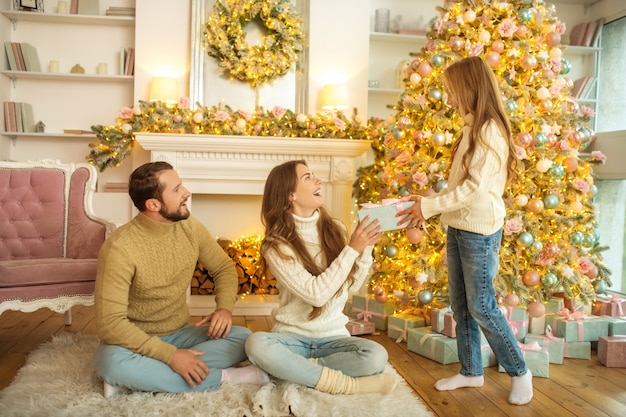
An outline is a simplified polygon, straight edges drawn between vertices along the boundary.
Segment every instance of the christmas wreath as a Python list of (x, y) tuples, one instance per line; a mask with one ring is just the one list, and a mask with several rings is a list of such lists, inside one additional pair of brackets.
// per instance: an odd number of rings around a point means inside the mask
[[(297, 60), (297, 55), (303, 48), (302, 44), (304, 36), (301, 29), (302, 21), (299, 15), (294, 12), (293, 6), (289, 0), (217, 0), (204, 28), (205, 46), (209, 55), (218, 59), (220, 67), (233, 78), (247, 82), (255, 88), (280, 75), (284, 75)], [(256, 19), (261, 21), (267, 31), (259, 45), (252, 46), (247, 43), (244, 28), (247, 24)]]

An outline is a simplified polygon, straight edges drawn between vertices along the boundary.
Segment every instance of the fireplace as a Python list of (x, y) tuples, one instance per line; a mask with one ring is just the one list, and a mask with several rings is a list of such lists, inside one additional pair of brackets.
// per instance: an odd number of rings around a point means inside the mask
[[(372, 144), (367, 140), (311, 138), (228, 136), (182, 134), (136, 133), (135, 138), (140, 145), (150, 153), (150, 161), (166, 161), (174, 166), (185, 185), (193, 195), (241, 195), (262, 196), (266, 176), (274, 166), (289, 160), (304, 159), (322, 182), (322, 189), (327, 207), (333, 215), (350, 227), (352, 220), (352, 184), (356, 176), (355, 159), (365, 154)], [(234, 315), (268, 315), (277, 302), (277, 296), (267, 295), (247, 295), (236, 303)], [(212, 295), (189, 295), (189, 307), (192, 315), (205, 315), (215, 307)]]

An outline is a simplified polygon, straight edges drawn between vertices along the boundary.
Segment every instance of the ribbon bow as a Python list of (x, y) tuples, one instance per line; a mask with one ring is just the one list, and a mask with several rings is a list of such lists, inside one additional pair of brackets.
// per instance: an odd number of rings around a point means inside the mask
[(531, 351), (540, 351), (544, 350), (542, 348), (537, 341), (535, 341), (526, 344), (517, 342), (522, 352)]

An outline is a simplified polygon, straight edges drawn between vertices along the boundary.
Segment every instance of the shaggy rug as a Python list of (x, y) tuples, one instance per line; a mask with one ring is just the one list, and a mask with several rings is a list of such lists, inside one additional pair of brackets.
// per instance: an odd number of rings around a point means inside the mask
[(260, 387), (248, 385), (224, 385), (219, 391), (204, 393), (170, 394), (138, 393), (118, 395), (109, 400), (103, 397), (103, 385), (96, 376), (92, 364), (93, 354), (98, 342), (96, 336), (77, 333), (60, 333), (33, 351), (11, 385), (0, 392), (0, 416), (58, 417), (107, 416), (141, 417), (152, 416), (281, 417), (289, 416), (306, 417), (382, 416), (397, 417), (434, 416), (425, 407), (399, 374), (389, 364), (385, 372), (394, 374), (398, 379), (398, 386), (390, 395), (330, 395), (298, 385), (275, 380)]

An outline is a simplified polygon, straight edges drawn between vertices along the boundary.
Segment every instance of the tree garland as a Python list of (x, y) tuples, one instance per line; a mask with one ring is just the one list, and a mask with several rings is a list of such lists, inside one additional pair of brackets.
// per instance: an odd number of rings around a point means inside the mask
[[(253, 87), (257, 87), (268, 82), (278, 76), (285, 75), (297, 60), (297, 55), (303, 48), (304, 35), (301, 29), (302, 20), (294, 11), (290, 0), (217, 0), (204, 28), (205, 46), (209, 55), (218, 59), (220, 67), (231, 77), (248, 83)], [(268, 32), (259, 45), (253, 46), (248, 45), (244, 28), (247, 24), (256, 19), (260, 20)]]

